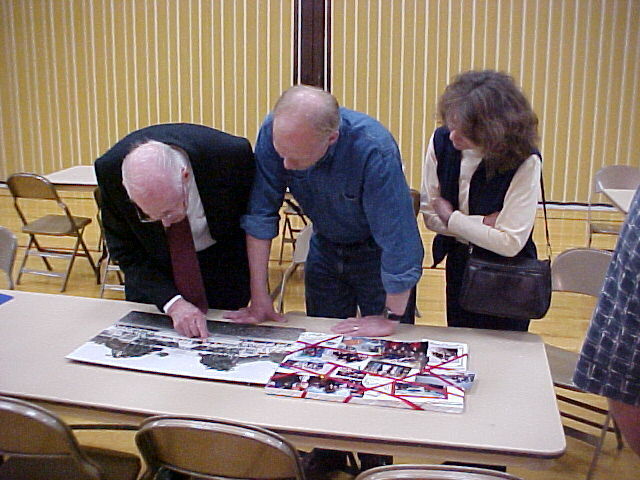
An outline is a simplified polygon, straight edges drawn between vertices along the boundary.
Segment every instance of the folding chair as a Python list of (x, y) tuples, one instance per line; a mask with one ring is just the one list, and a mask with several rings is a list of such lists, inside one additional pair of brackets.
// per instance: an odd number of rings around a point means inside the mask
[[(612, 256), (610, 251), (585, 248), (568, 249), (559, 254), (552, 264), (551, 270), (552, 278), (552, 288), (554, 292), (567, 292), (598, 297)], [(618, 442), (618, 449), (623, 448), (622, 438), (616, 426), (610, 427), (610, 416), (608, 410), (557, 392), (557, 399), (583, 411), (594, 412), (604, 417), (601, 422), (597, 422), (588, 417), (560, 410), (562, 416), (582, 424), (597, 428), (600, 434), (596, 435), (580, 430), (568, 425), (564, 425), (565, 434), (595, 446), (595, 450), (592, 459), (586, 478), (591, 479), (596, 467), (606, 433), (615, 432)], [(573, 383), (573, 376), (579, 356), (576, 352), (566, 350), (546, 344), (547, 355), (554, 384), (557, 388), (575, 392), (584, 392)]]
[(604, 222), (598, 221), (593, 218), (593, 195), (601, 194), (604, 189), (628, 189), (635, 190), (640, 184), (640, 169), (636, 167), (621, 165), (610, 165), (602, 168), (595, 173), (594, 178), (593, 187), (590, 192), (588, 200), (587, 221), (588, 236), (587, 247), (591, 247), (592, 239), (593, 234), (602, 234), (619, 235), (622, 224), (622, 221), (618, 222)]
[[(23, 224), (22, 232), (29, 235), (29, 241), (18, 274), (17, 281), (19, 285), (23, 273), (59, 277), (63, 278), (61, 291), (65, 291), (70, 273), (75, 260), (76, 256), (83, 256), (87, 258), (99, 282), (99, 272), (88, 250), (83, 238), (85, 227), (92, 222), (88, 217), (73, 216), (67, 206), (59, 197), (54, 185), (43, 177), (34, 174), (24, 173), (18, 173), (10, 176), (6, 181), (14, 201), (14, 206)], [(49, 205), (55, 203), (64, 215), (46, 215), (32, 221), (28, 221), (20, 202), (26, 199), (48, 201)], [(74, 237), (76, 241), (71, 254), (68, 250), (43, 247), (35, 237), (39, 235), (61, 237)], [(47, 270), (38, 270), (25, 268), (27, 258), (32, 255), (42, 258)], [(48, 258), (68, 259), (68, 264), (64, 273), (54, 272)], [(77, 252), (81, 246), (83, 252)]]
[[(281, 242), (279, 256), (279, 265), (282, 263), (283, 253), (285, 243), (290, 243), (295, 250), (296, 240), (297, 242), (297, 236), (307, 224), (307, 219), (299, 205), (291, 199), (287, 198), (284, 199), (285, 207), (283, 212), (284, 216), (284, 222), (281, 237)], [(291, 219), (296, 217), (303, 223), (303, 227), (295, 226)]]
[(14, 289), (14, 285), (12, 273), (17, 247), (17, 240), (15, 235), (8, 229), (0, 226), (0, 270), (5, 272), (9, 289)]
[[(103, 298), (105, 290), (111, 290), (124, 292), (124, 279), (119, 265), (111, 258), (106, 241), (101, 215), (102, 215), (102, 203), (100, 189), (96, 188), (94, 191), (94, 197), (98, 210), (96, 216), (97, 221), (100, 228), (100, 236), (99, 241), (100, 249), (102, 253), (97, 263), (97, 267), (100, 273), (100, 298)], [(109, 273), (116, 274), (117, 283), (109, 283)]]
[(224, 478), (243, 479), (304, 479), (301, 461), (296, 449), (286, 440), (273, 432), (257, 427), (231, 422), (184, 417), (162, 417), (147, 418), (141, 425), (136, 437), (136, 442), (147, 466), (142, 480), (152, 480), (161, 468), (199, 478), (214, 479)]
[(458, 466), (436, 465), (415, 465), (405, 464), (403, 465), (392, 465), (373, 468), (365, 471), (358, 475), (355, 480), (391, 480), (395, 479), (418, 480), (494, 480), (498, 479), (509, 480), (522, 480), (521, 478), (507, 473), (480, 468)]
[[(0, 480), (130, 480), (135, 480), (140, 470), (140, 460), (136, 455), (92, 447), (80, 447), (70, 427), (54, 414), (38, 406), (16, 399), (0, 396), (0, 452), (4, 461), (0, 465)], [(99, 426), (99, 430), (134, 429), (136, 427)]]
[(272, 294), (272, 297), (277, 303), (276, 311), (280, 313), (284, 313), (284, 305), (285, 287), (290, 277), (296, 270), (299, 266), (305, 263), (308, 253), (310, 240), (313, 233), (313, 228), (312, 224), (307, 224), (298, 235), (294, 249), (292, 261), (290, 265), (285, 271), (279, 285)]
[[(415, 216), (417, 217), (419, 213), (420, 209), (420, 192), (415, 189), (410, 189), (410, 194), (412, 199), (412, 203)], [(415, 316), (420, 318), (422, 316), (417, 306), (417, 285), (415, 285), (412, 290), (413, 290), (409, 300), (416, 302), (415, 311)]]

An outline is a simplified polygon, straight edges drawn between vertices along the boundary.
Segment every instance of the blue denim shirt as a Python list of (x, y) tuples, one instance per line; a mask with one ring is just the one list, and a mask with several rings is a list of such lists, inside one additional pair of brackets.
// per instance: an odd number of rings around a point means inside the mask
[(338, 139), (318, 162), (306, 170), (297, 171), (285, 169), (281, 158), (273, 147), (272, 133), (273, 115), (268, 115), (259, 132), (255, 150), (257, 170), (249, 205), (249, 213), (241, 218), (241, 225), (247, 233), (258, 239), (271, 239), (278, 235), (279, 212), (287, 186), (315, 227), (313, 232), (334, 243), (347, 244), (362, 242), (372, 236), (382, 250), (382, 282), (387, 293), (398, 293), (408, 290), (416, 284), (422, 273), (423, 249), (408, 187), (403, 173), (399, 150), (391, 134), (378, 122), (365, 114), (340, 108), (341, 122)]

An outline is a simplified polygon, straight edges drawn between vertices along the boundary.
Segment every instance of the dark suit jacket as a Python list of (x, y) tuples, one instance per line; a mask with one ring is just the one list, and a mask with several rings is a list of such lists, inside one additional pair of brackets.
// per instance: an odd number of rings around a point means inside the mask
[[(217, 241), (217, 245), (234, 244), (233, 252), (240, 252), (244, 250), (245, 235), (239, 224), (240, 217), (245, 214), (255, 171), (255, 163), (250, 143), (245, 139), (203, 126), (190, 124), (162, 124), (147, 127), (132, 133), (123, 138), (95, 162), (95, 169), (102, 197), (102, 213), (106, 239), (110, 253), (125, 273), (125, 288), (127, 300), (156, 304), (160, 308), (178, 293), (173, 282), (170, 257), (163, 227), (160, 222), (142, 223), (122, 184), (121, 164), (124, 158), (134, 147), (149, 140), (153, 140), (179, 147), (187, 152), (212, 237)], [(246, 250), (242, 259), (239, 259), (246, 269)], [(242, 242), (242, 248), (237, 248), (237, 242)]]

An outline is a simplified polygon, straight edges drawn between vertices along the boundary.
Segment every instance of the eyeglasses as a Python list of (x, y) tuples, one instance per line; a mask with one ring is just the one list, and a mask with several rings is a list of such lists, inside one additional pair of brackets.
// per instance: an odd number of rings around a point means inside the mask
[[(152, 218), (139, 207), (133, 200), (129, 200), (135, 209), (140, 222), (143, 223), (152, 223), (159, 222), (166, 218), (172, 217), (175, 213), (168, 214), (156, 219)], [(182, 184), (183, 202), (183, 213), (186, 214), (188, 207), (188, 198), (186, 189), (184, 183)]]
[(158, 222), (162, 219), (153, 219), (146, 214), (135, 202), (131, 201), (130, 201), (132, 205), (133, 205), (135, 209), (140, 222), (143, 223), (153, 223)]

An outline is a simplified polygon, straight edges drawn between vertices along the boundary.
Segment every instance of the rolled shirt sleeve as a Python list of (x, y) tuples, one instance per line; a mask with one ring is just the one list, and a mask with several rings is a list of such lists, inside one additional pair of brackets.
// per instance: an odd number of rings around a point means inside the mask
[(278, 235), (280, 218), (279, 211), (283, 201), (286, 188), (284, 170), (281, 159), (273, 147), (270, 115), (260, 129), (256, 143), (255, 151), (256, 163), (256, 174), (250, 197), (248, 213), (241, 218), (240, 224), (247, 234), (262, 240), (271, 239)]
[[(381, 277), (385, 292), (393, 294), (403, 292), (412, 288), (420, 279), (422, 272), (423, 248), (409, 191), (399, 160), (399, 152), (390, 151), (373, 151), (370, 156), (364, 184), (363, 203), (375, 242), (382, 248), (381, 265)], [(397, 156), (398, 162), (390, 161), (389, 157)]]

